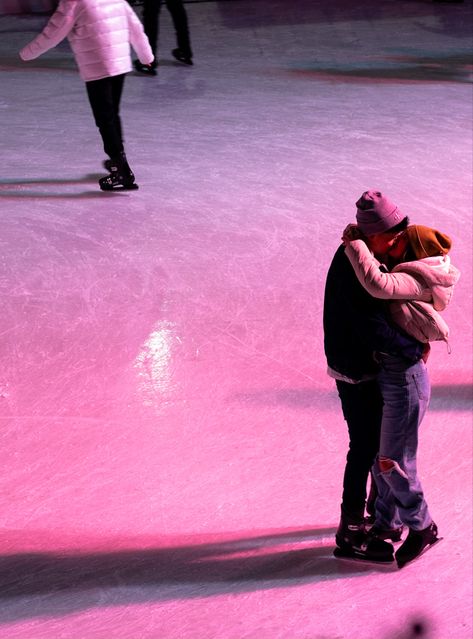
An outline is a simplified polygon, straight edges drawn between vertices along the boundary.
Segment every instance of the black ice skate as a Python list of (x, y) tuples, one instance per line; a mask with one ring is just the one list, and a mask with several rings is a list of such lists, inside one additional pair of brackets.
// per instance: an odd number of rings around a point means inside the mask
[(394, 560), (394, 550), (392, 545), (383, 540), (373, 536), (368, 533), (365, 528), (364, 523), (360, 524), (347, 522), (342, 519), (336, 534), (336, 541), (337, 547), (333, 553), (335, 557), (340, 558), (357, 560), (380, 563), (392, 563)]
[(110, 175), (99, 179), (99, 184), (102, 191), (124, 190), (134, 190), (138, 189), (138, 185), (135, 182), (135, 177), (128, 164), (125, 153), (121, 153), (117, 158), (113, 158), (109, 160), (105, 160), (104, 163), (105, 168), (110, 171)]
[(410, 562), (419, 557), (442, 538), (438, 536), (438, 530), (436, 525), (433, 521), (427, 528), (417, 531), (410, 529), (407, 538), (397, 551), (395, 557), (399, 568), (401, 568)]
[(173, 55), (175, 59), (184, 64), (189, 65), (193, 65), (192, 57), (191, 53), (180, 48), (176, 48), (172, 50), (172, 55)]
[(149, 65), (143, 64), (138, 60), (134, 60), (133, 65), (136, 71), (144, 75), (151, 76), (156, 76), (157, 74), (156, 68), (158, 64), (156, 60)]
[(376, 525), (373, 525), (369, 531), (370, 535), (379, 539), (385, 540), (389, 539), (393, 542), (397, 542), (401, 541), (403, 530), (403, 526), (395, 528), (387, 529), (383, 529)]

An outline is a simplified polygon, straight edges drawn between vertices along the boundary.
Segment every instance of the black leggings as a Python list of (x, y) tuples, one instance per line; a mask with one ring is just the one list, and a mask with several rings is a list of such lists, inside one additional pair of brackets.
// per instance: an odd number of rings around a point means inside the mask
[(121, 122), (119, 114), (120, 102), (124, 83), (125, 75), (123, 74), (92, 81), (86, 82), (86, 87), (89, 100), (97, 127), (98, 127), (102, 138), (105, 153), (111, 158), (115, 158), (121, 154), (124, 150)]

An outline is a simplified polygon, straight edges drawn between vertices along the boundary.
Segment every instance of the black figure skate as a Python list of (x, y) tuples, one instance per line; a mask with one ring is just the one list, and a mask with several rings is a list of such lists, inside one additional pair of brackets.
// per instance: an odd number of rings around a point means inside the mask
[(397, 551), (395, 557), (399, 568), (401, 568), (410, 562), (419, 557), (423, 554), (435, 544), (441, 540), (442, 538), (438, 536), (438, 529), (435, 523), (433, 521), (428, 527), (422, 530), (418, 531), (410, 529), (407, 538)]
[(191, 53), (180, 48), (176, 48), (172, 50), (172, 54), (175, 59), (184, 64), (192, 66), (193, 64), (192, 58), (192, 54)]
[(364, 523), (351, 522), (342, 517), (341, 521), (336, 534), (336, 541), (337, 547), (334, 551), (334, 556), (338, 558), (365, 561), (379, 563), (392, 563), (394, 560), (394, 550), (392, 545), (383, 540), (371, 535), (366, 529)]
[(99, 185), (102, 191), (125, 190), (134, 190), (138, 189), (138, 185), (135, 182), (135, 177), (128, 164), (125, 153), (122, 153), (118, 156), (104, 161), (104, 166), (110, 173), (110, 175), (99, 179)]
[(139, 60), (134, 60), (133, 65), (136, 71), (144, 75), (151, 76), (153, 77), (157, 75), (156, 69), (158, 65), (157, 59), (155, 60), (149, 65), (141, 63)]
[(375, 537), (379, 539), (385, 540), (389, 539), (393, 542), (397, 542), (401, 541), (402, 534), (404, 529), (402, 525), (400, 527), (388, 529), (384, 529), (374, 524), (369, 531), (370, 536)]

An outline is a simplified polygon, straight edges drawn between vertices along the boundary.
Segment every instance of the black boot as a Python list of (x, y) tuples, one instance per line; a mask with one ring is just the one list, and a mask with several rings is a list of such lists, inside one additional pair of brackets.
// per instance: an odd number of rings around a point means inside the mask
[(134, 60), (133, 65), (136, 71), (144, 75), (153, 76), (157, 75), (156, 67), (157, 69), (158, 63), (155, 59), (151, 64), (147, 65), (142, 63), (138, 60)]
[(351, 520), (343, 515), (336, 534), (336, 543), (338, 548), (334, 552), (334, 556), (386, 563), (391, 563), (394, 559), (394, 550), (392, 545), (380, 539), (369, 534), (366, 530), (364, 521)]
[(433, 521), (428, 527), (422, 530), (418, 531), (410, 529), (407, 538), (397, 551), (395, 556), (399, 568), (402, 568), (404, 565), (420, 556), (424, 552), (442, 538), (438, 538), (438, 528)]
[(99, 179), (100, 190), (109, 191), (120, 189), (121, 190), (133, 190), (138, 189), (138, 185), (135, 182), (135, 177), (128, 164), (125, 153), (121, 153), (120, 155), (104, 162), (105, 168), (110, 171), (110, 175)]
[(385, 529), (380, 528), (376, 524), (369, 529), (369, 534), (374, 537), (385, 540), (389, 539), (393, 542), (397, 542), (401, 540), (402, 535), (403, 531), (403, 525), (397, 528)]
[(191, 53), (180, 48), (176, 48), (172, 50), (172, 54), (176, 60), (185, 64), (189, 65), (193, 65), (192, 57)]

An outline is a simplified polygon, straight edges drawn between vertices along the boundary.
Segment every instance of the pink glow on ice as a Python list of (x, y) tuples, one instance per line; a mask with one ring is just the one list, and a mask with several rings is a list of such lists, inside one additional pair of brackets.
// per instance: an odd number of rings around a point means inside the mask
[[(0, 183), (0, 284), (2, 296), (0, 403), (2, 465), (0, 499), (0, 639), (407, 639), (412, 619), (428, 619), (425, 639), (471, 639), (472, 393), (471, 90), (457, 69), (469, 46), (471, 6), (413, 2), (240, 0), (188, 4), (197, 61), (192, 70), (173, 64), (168, 53), (175, 35), (164, 9), (162, 62), (157, 79), (129, 75), (124, 86), (123, 115), (128, 153), (141, 190), (109, 195), (98, 192), (102, 153), (82, 85), (65, 44), (29, 66), (17, 59), (17, 51), (44, 22), (44, 18), (3, 17), (0, 53), (9, 78), (0, 84), (3, 161)], [(451, 327), (451, 355), (443, 344), (434, 344), (428, 364), (433, 388), (431, 406), (421, 430), (419, 466), (428, 502), (445, 540), (405, 570), (338, 562), (332, 557), (347, 437), (334, 383), (326, 374), (321, 325), (325, 274), (344, 227), (353, 219), (355, 199), (373, 184), (388, 193), (417, 223), (437, 226), (455, 239), (451, 259), (463, 273), (445, 318)], [(434, 57), (442, 67), (438, 78), (419, 72)], [(400, 76), (383, 69), (381, 60), (410, 69)]]

